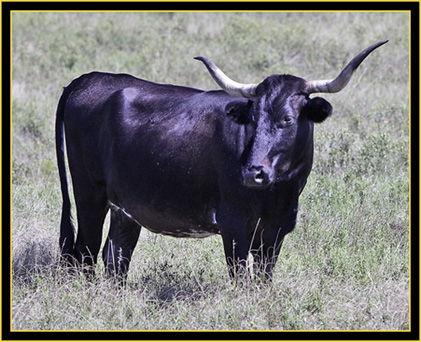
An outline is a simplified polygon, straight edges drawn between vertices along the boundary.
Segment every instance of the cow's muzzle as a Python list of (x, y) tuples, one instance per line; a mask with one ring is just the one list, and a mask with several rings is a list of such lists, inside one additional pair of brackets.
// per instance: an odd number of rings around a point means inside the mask
[(243, 174), (243, 183), (246, 187), (255, 188), (263, 188), (267, 187), (270, 183), (270, 179), (268, 171), (263, 168), (264, 167), (258, 166), (260, 167), (253, 167), (255, 166), (248, 168)]

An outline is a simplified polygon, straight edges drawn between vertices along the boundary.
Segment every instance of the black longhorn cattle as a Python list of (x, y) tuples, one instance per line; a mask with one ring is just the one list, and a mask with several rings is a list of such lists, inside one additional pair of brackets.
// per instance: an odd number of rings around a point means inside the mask
[[(210, 60), (204, 57), (195, 57), (205, 64), (211, 75), (223, 90), (205, 91), (179, 86), (152, 83), (129, 75), (94, 72), (80, 76), (65, 88), (58, 105), (56, 120), (56, 147), (63, 202), (59, 247), (65, 260), (75, 260), (91, 268), (96, 262), (100, 248), (105, 215), (111, 210), (110, 230), (103, 251), (103, 258), (107, 273), (124, 278), (142, 226), (153, 232), (176, 237), (203, 237), (221, 233), (230, 276), (244, 270), (249, 253), (253, 255), (255, 276), (270, 279), (285, 235), (293, 230), (296, 222), (298, 200), (312, 167), (313, 155), (313, 124), (324, 120), (332, 113), (332, 106), (320, 97), (309, 98), (309, 94), (338, 92), (346, 86), (356, 68), (374, 50), (388, 41), (384, 41), (371, 46), (355, 57), (335, 79), (324, 81), (309, 81), (290, 75), (271, 75), (258, 84), (242, 84), (232, 81)], [(78, 229), (76, 242), (71, 217), (71, 208), (65, 169), (64, 136), (76, 205)]]

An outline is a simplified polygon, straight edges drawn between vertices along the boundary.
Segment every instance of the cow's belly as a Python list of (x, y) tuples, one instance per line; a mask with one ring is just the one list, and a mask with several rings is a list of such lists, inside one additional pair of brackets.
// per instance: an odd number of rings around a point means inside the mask
[(113, 157), (104, 167), (107, 171), (107, 182), (108, 199), (139, 224), (152, 232), (179, 237), (204, 237), (219, 233), (216, 217), (216, 209), (219, 205), (220, 196), (216, 175), (211, 162), (206, 157), (199, 158), (196, 154), (177, 152), (178, 145), (155, 148), (151, 147), (154, 138), (145, 134), (141, 141), (149, 141), (138, 148), (145, 148), (150, 147), (152, 151), (156, 149), (162, 151), (162, 155), (145, 150), (138, 152), (139, 158), (134, 158), (125, 151), (113, 151)]
[(212, 231), (208, 230), (204, 230), (200, 227), (192, 228), (179, 227), (179, 228), (176, 227), (171, 230), (156, 230), (146, 226), (144, 226), (145, 228), (154, 233), (171, 236), (173, 237), (192, 238), (203, 238), (211, 236), (219, 233), (218, 229)]
[(117, 205), (110, 201), (110, 206), (116, 210), (120, 210), (131, 219), (143, 227), (154, 233), (177, 237), (204, 238), (216, 234), (220, 234), (216, 219), (216, 210), (213, 208), (203, 211), (203, 215), (191, 216), (185, 215), (169, 210), (165, 212), (157, 212), (146, 207), (140, 208), (132, 208), (128, 210), (121, 205)]

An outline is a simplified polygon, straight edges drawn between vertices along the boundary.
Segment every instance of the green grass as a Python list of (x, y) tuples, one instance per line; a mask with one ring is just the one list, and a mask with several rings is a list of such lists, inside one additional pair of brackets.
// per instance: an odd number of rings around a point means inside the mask
[[(409, 326), (409, 195), (408, 15), (404, 13), (27, 13), (13, 13), (12, 154), (12, 310), (14, 330), (406, 330)], [(299, 219), (295, 230), (287, 236), (275, 271), (273, 283), (266, 286), (251, 284), (233, 286), (229, 279), (225, 263), (221, 238), (217, 236), (204, 239), (174, 239), (143, 231), (133, 257), (126, 288), (119, 289), (103, 276), (103, 263), (98, 264), (97, 278), (91, 283), (83, 277), (71, 275), (60, 268), (58, 243), (61, 197), (55, 159), (54, 138), (55, 109), (63, 87), (79, 75), (94, 70), (129, 73), (152, 81), (212, 89), (218, 88), (205, 69), (193, 57), (199, 55), (209, 56), (232, 78), (241, 82), (258, 82), (273, 73), (289, 73), (309, 79), (333, 78), (349, 59), (373, 43), (385, 39), (391, 41), (373, 53), (361, 66), (347, 88), (339, 94), (323, 95), (335, 108), (332, 117), (315, 128), (315, 160), (313, 170), (300, 200)]]

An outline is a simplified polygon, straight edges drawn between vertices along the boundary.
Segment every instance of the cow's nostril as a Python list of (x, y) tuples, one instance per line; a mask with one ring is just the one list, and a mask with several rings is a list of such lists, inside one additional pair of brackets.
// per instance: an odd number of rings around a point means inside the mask
[(263, 168), (263, 166), (252, 166), (248, 168), (248, 171), (252, 172), (261, 171)]

